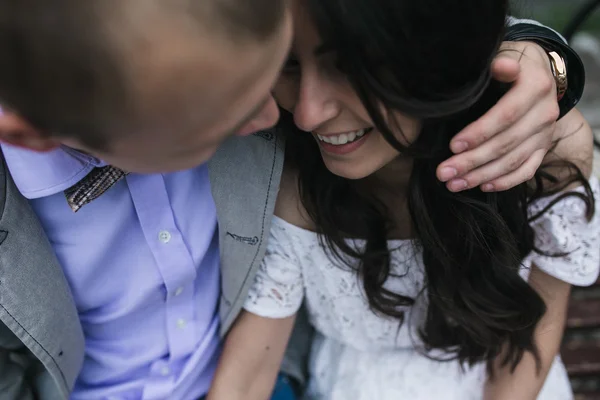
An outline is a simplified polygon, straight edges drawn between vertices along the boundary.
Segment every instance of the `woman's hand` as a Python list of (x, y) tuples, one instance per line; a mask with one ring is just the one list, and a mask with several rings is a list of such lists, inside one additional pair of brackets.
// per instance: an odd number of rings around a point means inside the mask
[(524, 42), (504, 42), (492, 66), (493, 78), (499, 81), (514, 84), (508, 93), (491, 109), (482, 117), (468, 126), (455, 136), (451, 143), (451, 149), (456, 155), (442, 163), (437, 170), (438, 179), (447, 183), (448, 189), (456, 192), (480, 186), (483, 191), (503, 191), (531, 179), (552, 145), (560, 137), (555, 137), (555, 127), (559, 112), (555, 80), (552, 74), (548, 54), (536, 43)]

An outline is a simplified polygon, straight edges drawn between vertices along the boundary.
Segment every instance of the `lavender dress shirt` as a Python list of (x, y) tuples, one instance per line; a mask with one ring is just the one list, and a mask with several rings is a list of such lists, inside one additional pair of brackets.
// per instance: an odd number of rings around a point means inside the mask
[(76, 304), (86, 341), (86, 358), (72, 395), (73, 400), (104, 399), (135, 400), (194, 400), (207, 393), (219, 354), (218, 317), (217, 310), (220, 282), (216, 209), (212, 198), (206, 165), (178, 173), (148, 175), (130, 174), (98, 198), (74, 214), (68, 206), (63, 191), (81, 180), (92, 168), (104, 165), (101, 161), (67, 148), (42, 154), (3, 145), (4, 156), (15, 183), (37, 214), (62, 266)]

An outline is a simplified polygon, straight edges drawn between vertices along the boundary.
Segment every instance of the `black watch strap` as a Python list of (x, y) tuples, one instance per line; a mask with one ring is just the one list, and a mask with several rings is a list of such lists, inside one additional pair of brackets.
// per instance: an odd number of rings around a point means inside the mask
[(585, 84), (585, 71), (584, 66), (580, 58), (574, 50), (564, 42), (560, 36), (550, 29), (542, 26), (526, 23), (518, 23), (508, 27), (505, 37), (505, 41), (531, 41), (537, 43), (547, 51), (555, 51), (562, 57), (566, 64), (568, 87), (564, 97), (559, 101), (560, 113), (559, 119), (573, 109), (581, 99)]

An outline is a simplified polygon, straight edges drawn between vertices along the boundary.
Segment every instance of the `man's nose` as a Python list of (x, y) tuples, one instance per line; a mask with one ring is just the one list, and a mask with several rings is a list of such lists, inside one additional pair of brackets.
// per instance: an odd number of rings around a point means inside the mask
[(279, 118), (279, 110), (275, 101), (272, 95), (269, 100), (265, 104), (257, 116), (251, 121), (242, 128), (237, 134), (239, 136), (246, 136), (254, 133), (261, 130), (267, 129), (275, 125)]

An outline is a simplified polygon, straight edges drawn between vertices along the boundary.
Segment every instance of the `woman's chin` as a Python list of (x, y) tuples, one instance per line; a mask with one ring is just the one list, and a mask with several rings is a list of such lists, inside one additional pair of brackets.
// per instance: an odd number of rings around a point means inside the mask
[(328, 160), (324, 160), (327, 168), (331, 173), (342, 178), (353, 180), (357, 180), (365, 178), (376, 171), (372, 169), (365, 168), (359, 165), (348, 163), (341, 163), (337, 161), (328, 162)]

